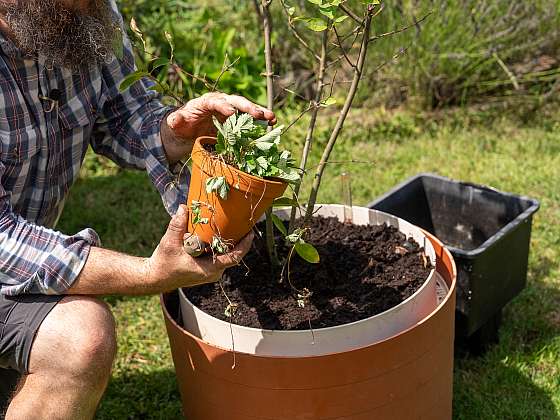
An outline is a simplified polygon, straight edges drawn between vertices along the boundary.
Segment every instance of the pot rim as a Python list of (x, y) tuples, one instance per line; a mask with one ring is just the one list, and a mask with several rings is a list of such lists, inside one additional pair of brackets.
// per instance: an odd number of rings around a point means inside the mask
[[(397, 305), (392, 307), (387, 310), (373, 316), (356, 321), (331, 327), (301, 330), (269, 330), (235, 325), (235, 327), (250, 330), (256, 332), (262, 331), (268, 333), (281, 334), (286, 337), (295, 334), (309, 334), (313, 331), (335, 329), (343, 328), (357, 323), (361, 323), (395, 309), (412, 298), (428, 283), (432, 276), (436, 275), (448, 286), (446, 296), (438, 302), (435, 308), (427, 315), (411, 326), (387, 337), (379, 340), (374, 343), (357, 346), (343, 351), (336, 351), (315, 355), (311, 354), (307, 355), (276, 355), (258, 354), (239, 351), (226, 348), (207, 341), (200, 338), (177, 323), (171, 316), (168, 311), (162, 294), (160, 299), (165, 315), (174, 327), (178, 328), (184, 333), (199, 342), (225, 352), (234, 352), (256, 357), (286, 359), (309, 358), (327, 357), (333, 355), (359, 350), (391, 340), (398, 336), (402, 335), (424, 323), (432, 317), (443, 308), (452, 297), (456, 286), (456, 279), (457, 275), (455, 263), (450, 252), (445, 247), (441, 241), (434, 236), (423, 230), (418, 228), (427, 238), (436, 258), (435, 264), (423, 285), (412, 295)], [(449, 284), (438, 272), (436, 268), (439, 260), (440, 262), (445, 255), (451, 264), (451, 280)], [(217, 321), (230, 325), (229, 322), (223, 321), (210, 315), (199, 309), (188, 300), (180, 288), (179, 292), (192, 307)], [(439, 254), (434, 248), (432, 241), (442, 248)]]
[(201, 136), (196, 139), (192, 154), (191, 154), (193, 163), (199, 167), (201, 171), (208, 175), (212, 176), (213, 174), (208, 172), (202, 165), (198, 165), (194, 156), (195, 156), (197, 145), (200, 150), (198, 153), (204, 154), (210, 159), (217, 161), (219, 165), (223, 167), (227, 170), (246, 178), (252, 182), (257, 184), (262, 183), (268, 184), (273, 187), (282, 188), (288, 184), (287, 182), (277, 178), (273, 179), (269, 179), (256, 176), (240, 170), (215, 158), (206, 150), (199, 145), (208, 144), (215, 144), (218, 138), (211, 136)]

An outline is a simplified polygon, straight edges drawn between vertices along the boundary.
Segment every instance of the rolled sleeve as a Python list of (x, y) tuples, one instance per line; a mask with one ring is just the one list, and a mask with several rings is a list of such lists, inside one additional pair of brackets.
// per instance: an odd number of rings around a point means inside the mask
[(100, 246), (99, 236), (91, 229), (85, 229), (75, 235), (69, 236), (53, 230), (33, 224), (18, 216), (13, 213), (9, 204), (5, 201), (1, 205), (0, 217), (0, 293), (7, 295), (32, 294), (64, 294), (75, 282), (87, 260), (91, 246)]

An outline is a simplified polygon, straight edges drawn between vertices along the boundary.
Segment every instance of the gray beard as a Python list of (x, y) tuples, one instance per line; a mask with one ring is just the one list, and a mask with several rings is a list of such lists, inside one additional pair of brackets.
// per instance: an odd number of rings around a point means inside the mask
[(74, 69), (110, 62), (113, 58), (113, 46), (115, 40), (120, 33), (120, 29), (115, 15), (110, 6), (108, 0), (91, 0), (88, 12), (81, 12), (67, 7), (57, 0), (16, 0), (14, 4), (0, 1), (0, 5), (5, 14), (4, 19), (11, 31), (16, 44), (26, 55), (35, 56), (41, 55), (52, 61), (54, 65)]

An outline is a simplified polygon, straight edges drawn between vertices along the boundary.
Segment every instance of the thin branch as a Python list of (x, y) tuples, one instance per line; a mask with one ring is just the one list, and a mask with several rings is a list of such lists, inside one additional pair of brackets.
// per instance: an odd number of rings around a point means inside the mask
[[(342, 42), (346, 41), (347, 39), (353, 35), (355, 35), (354, 42), (353, 40), (352, 45), (354, 44), (356, 40), (359, 35), (362, 28), (361, 26), (358, 26), (355, 28), (350, 32), (340, 37)], [(327, 50), (327, 55), (328, 55), (338, 48), (338, 45), (334, 45), (332, 49)]]
[(303, 111), (285, 128), (282, 131), (283, 135), (285, 133), (302, 118), (305, 114), (317, 107), (319, 106), (312, 103), (310, 103), (308, 107)]
[(374, 36), (369, 39), (369, 42), (372, 42), (382, 38), (394, 35), (405, 31), (411, 28), (412, 27), (416, 27), (426, 19), (434, 12), (430, 11), (420, 19), (411, 24), (393, 31), (388, 32)]
[(215, 82), (212, 87), (212, 91), (215, 91), (223, 75), (229, 71), (240, 59), (240, 57), (238, 57), (229, 64), (227, 66), (225, 63), (228, 58), (227, 53), (224, 58), (224, 62), (220, 73), (216, 79)]
[(362, 18), (361, 18), (350, 9), (343, 4), (340, 4), (339, 7), (342, 11), (356, 22), (362, 26), (363, 26), (364, 22)]
[(374, 7), (368, 4), (366, 16), (364, 20), (364, 30), (361, 43), (360, 51), (355, 69), (354, 70), (353, 82), (349, 89), (342, 109), (330, 137), (324, 150), (315, 174), (312, 187), (307, 205), (304, 221), (305, 224), (309, 223), (312, 216), (323, 174), (332, 151), (345, 122), (346, 118), (351, 107), (361, 79), (366, 59), (368, 49), (372, 18), (374, 14)]
[[(340, 61), (342, 58), (346, 58), (349, 60), (347, 57), (347, 53), (344, 49), (340, 43), (340, 48), (343, 52), (343, 54), (341, 54), (335, 59), (326, 65), (326, 68), (328, 68)], [(360, 32), (356, 30), (355, 35), (355, 36), (352, 42), (348, 51), (350, 51), (354, 48), (354, 44), (355, 44), (359, 36)], [(354, 68), (356, 66), (351, 63), (350, 62), (351, 67)], [(353, 32), (349, 34), (349, 35), (353, 34)], [(341, 40), (344, 41), (344, 38)]]
[[(307, 160), (310, 152), (319, 108), (323, 93), (327, 56), (328, 32), (326, 29), (322, 34), (321, 45), (321, 54), (319, 63), (315, 97), (313, 102), (310, 105), (313, 109), (305, 140), (300, 163), (301, 176), (302, 178), (306, 171)], [(296, 213), (296, 208), (292, 206), (288, 230), (290, 234), (294, 228)], [(297, 200), (301, 185), (301, 179), (295, 184), (293, 197)]]
[[(266, 84), (267, 86), (267, 106), (272, 112), (274, 104), (274, 89), (272, 53), (272, 20), (269, 8), (272, 0), (261, 0), (261, 14), (263, 26), (265, 49)], [(272, 218), (272, 208), (266, 209), (266, 239), (267, 247), (272, 269), (272, 274), (275, 275), (278, 266), (280, 265), (276, 249), (274, 237), (274, 228)], [(272, 128), (269, 125), (269, 130)]]
[[(342, 42), (340, 38), (337, 30), (335, 26), (333, 24), (333, 29), (336, 36), (338, 42), (338, 46), (339, 46), (342, 52), (342, 54), (346, 60), (350, 67), (355, 68), (355, 64), (353, 63), (352, 62), (348, 56), (346, 51), (342, 44)], [(350, 50), (352, 47), (351, 45), (351, 47)]]
[(297, 41), (306, 49), (312, 54), (314, 58), (318, 61), (321, 59), (309, 45), (308, 43), (298, 31), (294, 24), (293, 25), (293, 20), (288, 11), (288, 7), (284, 0), (280, 0), (283, 10), (287, 18), (288, 26), (289, 30), (290, 30)]

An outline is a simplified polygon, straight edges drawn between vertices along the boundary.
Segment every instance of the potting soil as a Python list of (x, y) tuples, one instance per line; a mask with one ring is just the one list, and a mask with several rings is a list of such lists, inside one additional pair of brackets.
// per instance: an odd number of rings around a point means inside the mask
[[(380, 313), (398, 304), (413, 294), (425, 281), (431, 269), (421, 247), (411, 238), (407, 238), (394, 227), (386, 226), (361, 226), (342, 223), (335, 218), (315, 217), (305, 240), (313, 244), (319, 252), (321, 260), (318, 264), (311, 264), (302, 259), (294, 252), (289, 267), (289, 282), (286, 268), (281, 282), (279, 273), (273, 277), (264, 240), (255, 240), (252, 249), (244, 259), (244, 264), (228, 269), (220, 282), (227, 296), (223, 293), (219, 283), (198, 286), (185, 290), (187, 297), (199, 308), (217, 318), (244, 326), (278, 330), (296, 330), (329, 327), (357, 321)], [(280, 256), (285, 257), (290, 249), (278, 235), (276, 239)], [(228, 299), (236, 305), (228, 308)], [(262, 223), (258, 228), (264, 232)]]

